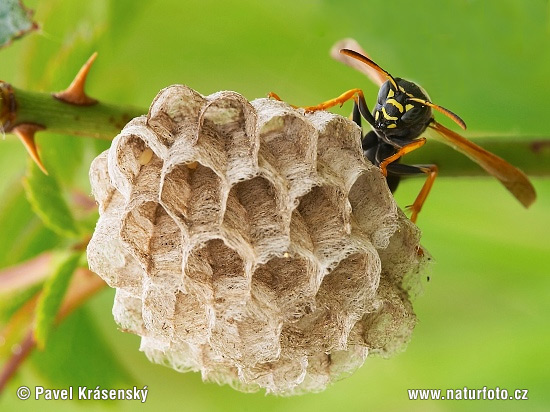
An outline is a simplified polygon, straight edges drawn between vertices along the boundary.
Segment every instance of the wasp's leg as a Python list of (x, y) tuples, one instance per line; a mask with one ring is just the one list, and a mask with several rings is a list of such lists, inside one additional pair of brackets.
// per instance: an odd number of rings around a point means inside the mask
[(411, 152), (417, 149), (425, 144), (427, 138), (421, 138), (417, 139), (406, 145), (401, 147), (396, 153), (383, 160), (380, 164), (380, 168), (385, 177), (387, 175), (387, 167), (392, 163), (406, 154)]
[(308, 106), (304, 107), (305, 111), (311, 112), (323, 110), (333, 107), (337, 105), (342, 105), (349, 100), (354, 99), (356, 95), (361, 96), (364, 98), (363, 93), (361, 89), (352, 89), (343, 93), (339, 96), (335, 98), (326, 101), (314, 106)]
[(438, 172), (438, 168), (435, 164), (423, 165), (406, 165), (397, 163), (393, 163), (387, 166), (388, 173), (392, 176), (398, 176), (403, 177), (423, 174), (427, 174), (428, 176), (422, 188), (413, 204), (409, 207), (412, 213), (410, 220), (415, 223), (418, 215), (432, 187)]
[[(268, 97), (271, 98), (272, 98), (278, 101), (283, 101), (276, 93), (272, 92), (270, 92), (269, 94), (268, 92)], [(292, 107), (296, 109), (297, 109), (300, 107), (295, 105), (289, 104)]]
[[(360, 91), (354, 98), (354, 122), (356, 116), (355, 112), (358, 111), (357, 117), (360, 119), (361, 115), (373, 128), (375, 124), (375, 120), (372, 114), (369, 110), (362, 91)], [(360, 125), (360, 120), (358, 124)]]
[[(346, 91), (339, 96), (321, 103), (315, 106), (307, 106), (303, 107), (306, 112), (311, 112), (325, 110), (338, 105), (342, 105), (349, 100), (353, 99), (358, 105), (360, 113), (370, 124), (374, 124), (374, 119), (367, 106), (362, 90), (357, 88)], [(283, 100), (278, 95), (271, 91), (267, 96), (280, 101)], [(298, 106), (291, 105), (292, 107), (297, 108)]]
[(351, 117), (351, 120), (355, 123), (361, 128), (362, 126), (361, 114), (357, 103), (354, 103), (353, 110)]
[[(302, 107), (304, 109), (308, 112), (321, 111), (333, 107), (337, 105), (342, 105), (346, 102), (351, 99), (356, 99), (355, 94), (360, 95), (363, 99), (364, 102), (364, 96), (361, 89), (352, 89), (345, 92), (339, 96), (335, 98), (326, 101), (314, 106), (302, 106), (290, 105), (291, 107), (298, 108)], [(268, 97), (279, 101), (283, 101), (275, 92), (268, 93)]]

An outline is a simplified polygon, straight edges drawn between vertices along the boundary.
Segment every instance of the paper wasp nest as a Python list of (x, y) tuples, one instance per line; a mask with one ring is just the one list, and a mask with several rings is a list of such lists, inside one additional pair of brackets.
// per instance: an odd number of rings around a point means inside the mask
[(407, 291), (418, 283), (418, 272), (428, 252), (418, 254), (419, 232), (397, 207), (380, 171), (363, 158), (358, 127), (346, 118), (325, 112), (306, 114), (276, 100), (259, 99), (250, 103), (235, 92), (221, 92), (205, 97), (185, 86), (171, 86), (161, 91), (152, 104), (148, 115), (132, 120), (113, 141), (111, 148), (95, 159), (90, 172), (94, 195), (99, 203), (101, 216), (88, 249), (89, 266), (117, 291), (112, 314), (122, 329), (142, 336), (141, 348), (151, 360), (181, 371), (200, 371), (205, 380), (229, 384), (242, 391), (266, 390), (276, 394), (292, 394), (322, 390), (333, 381), (348, 375), (362, 365), (369, 352), (389, 356), (408, 341), (416, 320)]

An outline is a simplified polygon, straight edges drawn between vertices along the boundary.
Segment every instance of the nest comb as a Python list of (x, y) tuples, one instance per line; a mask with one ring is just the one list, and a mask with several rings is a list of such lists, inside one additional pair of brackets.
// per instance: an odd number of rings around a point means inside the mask
[(326, 112), (305, 113), (276, 100), (260, 99), (249, 102), (236, 92), (219, 92), (206, 97), (185, 86), (177, 85), (163, 89), (152, 103), (148, 115), (133, 119), (114, 140), (110, 149), (98, 156), (91, 165), (90, 176), (95, 197), (99, 204), (100, 218), (88, 249), (89, 266), (117, 291), (112, 314), (122, 330), (141, 336), (141, 349), (150, 360), (182, 372), (200, 371), (204, 380), (230, 385), (245, 392), (264, 389), (269, 393), (288, 395), (322, 390), (332, 381), (347, 376), (363, 364), (368, 354), (392, 355), (408, 342), (416, 320), (410, 300), (410, 289), (418, 284), (418, 274), (428, 254), (419, 253), (419, 232), (397, 207), (380, 170), (364, 159), (360, 145), (360, 130), (351, 120)]

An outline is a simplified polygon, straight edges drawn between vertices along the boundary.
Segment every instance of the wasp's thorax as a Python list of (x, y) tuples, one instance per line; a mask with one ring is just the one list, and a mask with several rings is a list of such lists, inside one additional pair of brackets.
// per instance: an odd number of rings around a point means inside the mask
[(403, 139), (412, 140), (418, 137), (426, 128), (432, 118), (432, 111), (430, 107), (409, 99), (414, 98), (429, 101), (429, 98), (424, 90), (416, 84), (400, 78), (394, 78), (397, 88), (388, 80), (381, 86), (373, 113), (375, 121), (374, 127), (377, 134), (387, 137), (399, 137)]

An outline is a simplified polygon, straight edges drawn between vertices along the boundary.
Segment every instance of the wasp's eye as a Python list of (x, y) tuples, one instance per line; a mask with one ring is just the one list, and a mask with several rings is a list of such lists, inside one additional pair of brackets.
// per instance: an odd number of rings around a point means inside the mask
[(417, 120), (422, 116), (423, 108), (424, 107), (412, 107), (414, 108), (409, 108), (401, 117), (401, 121), (402, 121), (406, 123), (413, 123)]
[(383, 105), (387, 98), (390, 90), (390, 84), (389, 82), (385, 82), (381, 87), (378, 94), (377, 101), (379, 105)]

